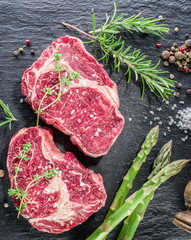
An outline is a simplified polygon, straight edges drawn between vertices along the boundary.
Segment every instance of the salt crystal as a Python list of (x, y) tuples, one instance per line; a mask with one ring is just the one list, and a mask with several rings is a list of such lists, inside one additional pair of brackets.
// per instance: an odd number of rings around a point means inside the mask
[(165, 137), (167, 135), (165, 131), (163, 134)]
[(157, 111), (161, 111), (163, 109), (160, 107), (155, 109), (157, 109)]
[(150, 125), (154, 124), (152, 123), (154, 122), (150, 121)]
[(147, 116), (143, 117), (146, 119), (147, 119)]
[(154, 113), (155, 112), (151, 110), (150, 112), (153, 116)]
[(162, 125), (162, 121), (159, 121), (158, 124), (161, 125)]
[[(179, 119), (178, 123), (176, 124), (179, 129), (184, 130), (191, 130), (191, 107), (187, 107), (186, 109), (180, 110), (177, 112), (176, 118)], [(187, 133), (186, 131), (185, 133)]]
[(180, 104), (184, 104), (184, 101), (179, 101)]
[(24, 101), (21, 97), (20, 102), (21, 103), (25, 102)]
[(132, 118), (129, 118), (129, 122), (131, 122)]

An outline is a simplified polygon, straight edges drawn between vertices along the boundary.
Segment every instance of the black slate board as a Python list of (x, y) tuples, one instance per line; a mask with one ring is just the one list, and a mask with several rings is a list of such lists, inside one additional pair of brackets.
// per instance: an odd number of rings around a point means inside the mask
[[(42, 233), (31, 227), (24, 218), (16, 219), (17, 214), (11, 198), (7, 194), (9, 183), (6, 167), (6, 158), (8, 145), (12, 135), (22, 128), (35, 125), (35, 116), (31, 109), (24, 103), (20, 103), (21, 96), (20, 81), (23, 72), (28, 67), (40, 56), (41, 51), (57, 38), (66, 34), (76, 36), (86, 41), (87, 39), (73, 31), (60, 25), (61, 21), (69, 22), (86, 31), (91, 29), (90, 10), (94, 8), (97, 18), (98, 25), (104, 22), (105, 18), (104, 13), (112, 14), (113, 10), (112, 1), (107, 0), (99, 2), (94, 0), (76, 1), (41, 0), (35, 1), (20, 0), (16, 1), (10, 0), (0, 1), (0, 99), (8, 103), (14, 114), (19, 120), (10, 132), (7, 127), (0, 127), (0, 168), (4, 169), (6, 173), (5, 177), (0, 180), (0, 240), (43, 240), (47, 239), (56, 240), (60, 239), (71, 240), (85, 240), (103, 220), (104, 216), (121, 181), (145, 136), (152, 127), (158, 123), (153, 117), (159, 116), (162, 122), (159, 142), (142, 168), (134, 184), (134, 190), (139, 188), (148, 175), (153, 160), (161, 146), (173, 138), (173, 152), (172, 159), (190, 158), (190, 150), (191, 140), (190, 136), (184, 143), (180, 139), (186, 135), (174, 125), (170, 127), (170, 133), (168, 129), (169, 115), (175, 117), (177, 110), (190, 106), (191, 98), (185, 94), (186, 89), (191, 87), (191, 75), (178, 72), (171, 66), (170, 71), (175, 74), (176, 80), (183, 83), (180, 99), (171, 98), (169, 105), (162, 103), (151, 94), (146, 95), (144, 99), (140, 99), (140, 88), (138, 84), (132, 83), (127, 86), (122, 73), (115, 74), (110, 68), (105, 68), (112, 79), (117, 83), (121, 102), (121, 111), (127, 121), (120, 136), (108, 154), (100, 159), (92, 159), (83, 155), (70, 142), (68, 137), (53, 128), (57, 146), (63, 151), (73, 151), (85, 166), (103, 175), (108, 197), (106, 206), (88, 219), (85, 223), (68, 232), (57, 235)], [(143, 16), (148, 17), (161, 15), (166, 18), (165, 22), (170, 25), (171, 31), (160, 38), (152, 36), (126, 35), (126, 41), (134, 47), (141, 48), (156, 64), (162, 50), (168, 48), (174, 41), (181, 45), (184, 41), (184, 34), (190, 33), (190, 17), (191, 5), (189, 1), (182, 0), (178, 1), (136, 0), (129, 1), (116, 0), (120, 13), (124, 13), (129, 16), (144, 11)], [(174, 226), (171, 221), (177, 211), (184, 210), (183, 192), (186, 184), (190, 179), (191, 165), (188, 165), (181, 173), (164, 184), (157, 191), (134, 238), (136, 240), (154, 239), (159, 240), (187, 240), (191, 238), (190, 234)], [(11, 57), (12, 52), (23, 44), (26, 39), (33, 41), (30, 48), (36, 51), (35, 57), (29, 54), (29, 49), (17, 58)], [(109, 235), (108, 240), (115, 240), (120, 228), (117, 228)], [(164, 47), (160, 49), (155, 48), (155, 42), (161, 42)], [(180, 31), (175, 34), (173, 28), (178, 26)], [(173, 111), (171, 108), (173, 104), (177, 104), (177, 108)], [(93, 54), (92, 46), (87, 46), (88, 50)], [(5, 201), (9, 204), (9, 208), (4, 208)], [(157, 107), (162, 107), (162, 111), (157, 111)], [(185, 102), (184, 106), (180, 104), (180, 100)], [(154, 115), (150, 114), (151, 110), (155, 111)]]

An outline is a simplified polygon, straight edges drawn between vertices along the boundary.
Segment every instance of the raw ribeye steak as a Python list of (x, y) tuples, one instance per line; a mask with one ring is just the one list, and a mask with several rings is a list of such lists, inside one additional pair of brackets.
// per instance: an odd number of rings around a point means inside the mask
[[(47, 128), (35, 127), (22, 129), (12, 137), (9, 148), (7, 163), (11, 185), (11, 192), (15, 189), (20, 189), (26, 192), (27, 194), (23, 202), (27, 206), (24, 206), (21, 215), (26, 218), (32, 225), (40, 231), (54, 233), (59, 233), (70, 230), (71, 228), (84, 222), (88, 217), (105, 205), (106, 195), (101, 174), (96, 174), (91, 170), (86, 169), (76, 158), (72, 153), (68, 152), (64, 154), (55, 146), (51, 130)], [(17, 208), (21, 207), (22, 198), (18, 199), (13, 195), (14, 202)], [(52, 171), (57, 173), (49, 176)]]
[[(70, 136), (72, 142), (76, 145), (87, 155), (94, 157), (98, 157), (107, 153), (114, 142), (122, 130), (124, 123), (124, 119), (118, 109), (119, 102), (116, 84), (112, 81), (99, 63), (88, 53), (79, 39), (67, 36), (58, 39), (45, 49), (37, 61), (28, 69), (24, 73), (22, 79), (22, 93), (26, 96), (26, 100), (32, 107), (35, 111), (39, 109), (41, 110), (40, 116), (47, 124), (51, 124), (61, 131)], [(74, 71), (81, 75), (76, 79), (74, 79), (68, 84), (60, 84), (60, 78), (68, 79)], [(55, 66), (59, 63), (55, 58), (56, 55), (60, 55), (59, 64), (62, 68), (60, 72), (55, 70)], [(49, 88), (49, 94), (45, 93)], [(58, 100), (58, 93), (60, 97)]]

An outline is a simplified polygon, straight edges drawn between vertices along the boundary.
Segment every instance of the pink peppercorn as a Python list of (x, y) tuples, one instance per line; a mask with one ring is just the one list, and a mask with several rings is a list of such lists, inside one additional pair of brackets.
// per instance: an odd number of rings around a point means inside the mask
[(162, 47), (162, 44), (161, 43), (157, 43), (154, 45), (158, 48)]
[(183, 52), (187, 49), (182, 46), (180, 46), (179, 49), (179, 51)]
[(189, 67), (187, 67), (183, 70), (186, 72), (189, 72)]
[(25, 43), (26, 45), (30, 45), (31, 43), (31, 41), (30, 40), (26, 40)]

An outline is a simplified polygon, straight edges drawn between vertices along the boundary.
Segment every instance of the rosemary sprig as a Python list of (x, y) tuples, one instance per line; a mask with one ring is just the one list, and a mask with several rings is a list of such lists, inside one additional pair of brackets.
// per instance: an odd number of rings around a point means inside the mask
[[(56, 84), (50, 88), (45, 88), (41, 90), (44, 92), (44, 95), (41, 100), (39, 104), (38, 109), (34, 112), (37, 113), (37, 120), (36, 124), (38, 127), (39, 123), (40, 114), (44, 112), (43, 111), (51, 106), (58, 101), (60, 101), (62, 94), (62, 87), (63, 85), (67, 87), (68, 87), (72, 80), (79, 78), (80, 74), (77, 72), (71, 72), (69, 77), (61, 77), (61, 72), (64, 71), (63, 67), (60, 63), (61, 58), (61, 54), (57, 53), (54, 57), (55, 61), (56, 61), (55, 66), (53, 70), (57, 72), (58, 76), (59, 83)], [(43, 108), (41, 107), (45, 99), (48, 95), (52, 95), (54, 92), (54, 88), (55, 90), (58, 86), (59, 88), (59, 92), (58, 90), (57, 97), (51, 103), (43, 107)]]
[(24, 160), (27, 161), (30, 159), (27, 155), (31, 148), (31, 143), (29, 142), (23, 145), (23, 150), (19, 152), (19, 153), (16, 157), (20, 159), (19, 163), (15, 166), (14, 171), (15, 169), (15, 174), (13, 179), (14, 183), (14, 188), (12, 188), (8, 189), (8, 195), (11, 196), (15, 197), (15, 198), (20, 200), (20, 205), (16, 208), (18, 211), (17, 219), (26, 207), (27, 210), (27, 204), (32, 200), (28, 198), (28, 189), (34, 184), (32, 183), (36, 183), (43, 179), (49, 180), (47, 179), (51, 178), (57, 174), (58, 174), (58, 170), (56, 169), (51, 169), (48, 171), (43, 172), (42, 175), (36, 174), (33, 176), (33, 180), (28, 184), (24, 190), (18, 187), (17, 178), (18, 178), (18, 174), (22, 169), (20, 168), (21, 164)]
[(135, 81), (141, 80), (142, 84), (142, 92), (141, 96), (144, 97), (145, 89), (147, 85), (151, 91), (158, 97), (160, 96), (164, 99), (168, 99), (173, 92), (174, 85), (174, 81), (170, 79), (164, 77), (160, 75), (168, 72), (164, 71), (157, 68), (160, 62), (160, 60), (156, 65), (150, 60), (146, 60), (147, 56), (141, 53), (140, 49), (132, 49), (132, 46), (125, 47), (125, 42), (122, 38), (118, 36), (122, 28), (130, 32), (146, 32), (154, 34), (159, 36), (164, 32), (168, 32), (169, 28), (166, 28), (164, 24), (158, 24), (156, 23), (162, 19), (146, 18), (139, 18), (139, 15), (135, 15), (129, 18), (125, 19), (123, 14), (117, 17), (117, 8), (114, 2), (114, 13), (112, 17), (106, 16), (106, 22), (100, 29), (96, 30), (96, 20), (94, 12), (92, 10), (92, 30), (89, 34), (67, 23), (62, 22), (63, 25), (74, 29), (85, 35), (87, 37), (91, 39), (90, 43), (98, 43), (100, 47), (101, 51), (101, 56), (100, 60), (104, 60), (106, 65), (108, 64), (110, 60), (113, 60), (114, 70), (118, 72), (121, 71), (121, 67), (125, 65), (127, 68), (124, 74), (127, 75), (127, 82), (129, 83), (134, 76)]
[(106, 16), (106, 20), (103, 26), (100, 28), (96, 30), (96, 25), (94, 21), (95, 17), (94, 19), (92, 10), (92, 19), (93, 27), (92, 31), (88, 32), (91, 34), (100, 33), (106, 33), (117, 34), (121, 32), (121, 29), (125, 29), (127, 31), (131, 33), (135, 32), (142, 33), (149, 33), (153, 34), (157, 36), (161, 36), (163, 32), (169, 32), (169, 28), (165, 27), (168, 25), (164, 24), (158, 24), (159, 21), (163, 20), (163, 18), (153, 18), (155, 17), (146, 18), (140, 17), (141, 13), (132, 16), (126, 19), (124, 14), (117, 16), (117, 6), (115, 2), (114, 3), (114, 12), (112, 17), (110, 17), (107, 13)]
[(6, 124), (10, 125), (9, 126), (10, 131), (11, 130), (11, 126), (13, 125), (11, 125), (13, 121), (17, 121), (17, 120), (14, 116), (9, 108), (9, 106), (5, 104), (1, 99), (0, 101), (0, 105), (4, 112), (6, 116), (6, 120), (0, 123), (0, 127)]
[[(139, 49), (132, 50), (131, 46), (125, 48), (125, 42), (119, 37), (118, 39), (113, 35), (108, 38), (108, 34), (104, 33), (102, 37), (99, 37), (100, 44), (102, 57), (101, 59), (104, 59), (106, 64), (107, 65), (112, 56), (114, 63), (114, 70), (118, 72), (121, 71), (121, 67), (125, 64), (127, 67), (127, 71), (123, 74), (127, 75), (127, 82), (130, 83), (133, 73), (136, 82), (140, 77), (142, 84), (142, 92), (141, 96), (144, 97), (145, 89), (146, 84), (151, 91), (158, 97), (160, 96), (164, 99), (168, 99), (169, 95), (171, 95), (174, 90), (173, 89), (174, 85), (174, 81), (170, 79), (160, 76), (160, 74), (167, 73), (167, 71), (164, 71), (157, 68), (160, 62), (160, 60), (155, 66), (151, 60), (146, 60), (147, 56), (141, 53)], [(98, 37), (95, 38), (98, 40)]]

